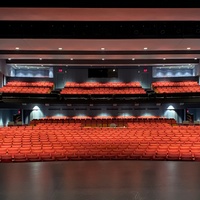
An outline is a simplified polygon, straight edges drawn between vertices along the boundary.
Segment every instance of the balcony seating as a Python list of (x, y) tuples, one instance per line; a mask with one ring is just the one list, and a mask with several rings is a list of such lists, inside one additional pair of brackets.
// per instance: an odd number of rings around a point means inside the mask
[(187, 81), (173, 82), (163, 81), (159, 81), (157, 82), (153, 82), (152, 85), (152, 89), (157, 93), (161, 94), (165, 93), (168, 94), (185, 93), (199, 93), (200, 91), (200, 85), (195, 81)]
[(93, 82), (87, 82), (81, 83), (71, 82), (67, 82), (65, 85), (65, 86), (60, 93), (63, 94), (90, 94), (95, 95), (99, 94), (103, 95), (104, 94), (108, 95), (113, 94), (111, 95), (122, 94), (146, 94), (146, 91), (144, 90), (139, 82), (132, 82), (128, 83), (118, 82), (109, 82), (105, 83)]
[(0, 87), (0, 92), (3, 93), (14, 93), (31, 94), (49, 94), (52, 90), (54, 86), (54, 83), (45, 81), (37, 82), (31, 82), (15, 81), (11, 81), (6, 84), (6, 85), (1, 88)]

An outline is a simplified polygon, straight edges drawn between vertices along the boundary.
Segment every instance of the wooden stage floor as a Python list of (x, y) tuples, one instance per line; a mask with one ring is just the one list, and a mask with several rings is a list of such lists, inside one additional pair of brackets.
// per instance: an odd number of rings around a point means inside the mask
[(106, 161), (72, 161), (38, 162), (12, 163), (0, 163), (0, 200), (180, 200), (200, 200), (200, 162), (180, 161), (130, 161), (122, 160), (110, 161), (104, 160)]

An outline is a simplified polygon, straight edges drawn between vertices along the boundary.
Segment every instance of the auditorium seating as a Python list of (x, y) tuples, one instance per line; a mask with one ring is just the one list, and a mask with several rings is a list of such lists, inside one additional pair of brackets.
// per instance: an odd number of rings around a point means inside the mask
[(164, 93), (195, 93), (199, 93), (200, 91), (200, 85), (195, 81), (185, 81), (175, 82), (163, 81), (159, 81), (157, 82), (153, 82), (152, 85), (152, 89), (157, 93), (163, 94)]
[(84, 128), (85, 126), (89, 127), (91, 126), (96, 127), (95, 123), (96, 124), (98, 124), (98, 127), (102, 127), (101, 126), (105, 127), (109, 127), (111, 123), (116, 123), (117, 126), (124, 127), (124, 126), (127, 127), (128, 122), (130, 127), (132, 122), (143, 123), (148, 123), (148, 124), (152, 122), (153, 123), (165, 123), (173, 125), (175, 125), (177, 124), (175, 120), (176, 119), (156, 116), (109, 116), (98, 116), (94, 117), (88, 116), (75, 116), (71, 117), (63, 116), (52, 116), (50, 117), (45, 117), (38, 120), (36, 119), (31, 121), (30, 123), (31, 125), (35, 125), (39, 123), (54, 123), (52, 124), (59, 123), (81, 123), (81, 124)]
[[(89, 119), (89, 117), (81, 118), (77, 121), (72, 117), (49, 117), (38, 120), (34, 120), (30, 125), (20, 126), (4, 127), (0, 128), (0, 162), (17, 162), (50, 161), (56, 161), (60, 160), (65, 161), (88, 160), (151, 160), (155, 161), (159, 160), (196, 161), (200, 161), (200, 125), (180, 125), (176, 123), (174, 119), (161, 118), (157, 117), (133, 117), (128, 119), (124, 119), (123, 124), (120, 125), (122, 119), (114, 118), (95, 118)], [(111, 123), (115, 122), (119, 126), (113, 127), (108, 126), (103, 126), (104, 121)], [(100, 121), (102, 125), (99, 128)], [(88, 123), (90, 119), (90, 125)]]
[(61, 94), (139, 94), (141, 95), (146, 94), (146, 91), (144, 90), (139, 82), (131, 82), (127, 83), (121, 82), (109, 82), (105, 83), (93, 82), (85, 82), (81, 83), (73, 82), (66, 82), (65, 87), (62, 89)]
[(54, 87), (54, 83), (52, 82), (43, 81), (33, 82), (15, 81), (8, 81), (6, 85), (1, 88), (0, 87), (0, 92), (3, 93), (16, 93), (33, 94), (49, 94), (53, 88)]

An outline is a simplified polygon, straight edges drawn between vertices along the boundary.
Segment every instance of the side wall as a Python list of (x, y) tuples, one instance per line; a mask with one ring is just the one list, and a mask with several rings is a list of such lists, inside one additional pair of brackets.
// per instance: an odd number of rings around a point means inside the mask
[[(55, 85), (57, 89), (59, 89), (63, 88), (66, 82), (85, 82), (90, 81), (105, 82), (109, 82), (111, 81), (116, 82), (120, 82), (118, 81), (124, 82), (139, 81), (142, 85), (145, 88), (149, 88), (151, 84), (152, 78), (152, 67), (143, 67), (145, 66), (137, 67), (125, 67), (121, 66), (123, 67), (107, 67), (109, 68), (118, 69), (118, 78), (88, 78), (88, 68), (90, 67), (55, 67), (54, 70)], [(61, 72), (59, 72), (59, 68)], [(144, 69), (148, 69), (144, 71)]]
[(69, 117), (78, 116), (93, 116), (91, 117), (100, 116), (137, 116), (135, 117), (142, 116), (157, 116), (169, 118), (175, 118), (178, 123), (182, 123), (184, 119), (184, 115), (185, 107), (183, 106), (167, 104), (163, 105), (148, 104), (144, 105), (135, 105), (131, 104), (117, 105), (113, 104), (91, 105), (86, 104), (74, 105), (69, 104), (65, 105), (49, 105), (36, 104), (32, 105), (22, 106), (23, 122), (24, 124), (28, 124), (31, 120), (35, 119), (39, 119), (44, 117), (55, 116), (71, 116)]
[[(117, 69), (118, 73), (118, 78), (88, 78), (88, 69), (93, 67), (87, 66), (74, 66), (70, 67), (62, 66), (60, 67), (56, 66), (49, 70), (44, 70), (40, 69), (36, 70), (26, 70), (18, 69), (13, 71), (10, 67), (11, 66), (2, 67), (2, 72), (6, 77), (6, 81), (15, 80), (34, 81), (45, 80), (49, 80), (55, 83), (55, 89), (62, 89), (65, 85), (66, 82), (88, 82), (92, 81), (103, 82), (124, 82), (139, 81), (144, 89), (151, 89), (151, 83), (155, 81), (159, 81), (164, 80), (171, 81), (192, 80), (199, 81), (199, 76), (197, 72), (198, 71), (198, 67), (191, 69), (185, 69), (181, 75), (180, 71), (183, 69), (159, 69), (158, 67), (146, 66), (116, 66), (118, 67), (110, 66), (112, 67), (107, 66), (105, 67), (112, 69)], [(178, 76), (172, 77), (168, 76), (162, 77), (158, 76), (161, 72), (164, 73), (170, 73)], [(0, 66), (4, 64), (0, 62)]]

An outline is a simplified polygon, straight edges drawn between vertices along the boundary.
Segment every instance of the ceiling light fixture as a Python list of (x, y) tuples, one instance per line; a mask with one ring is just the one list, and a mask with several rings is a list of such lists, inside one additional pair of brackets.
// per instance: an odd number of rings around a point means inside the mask
[(101, 50), (105, 50), (106, 49), (102, 47)]
[(144, 50), (147, 50), (149, 48), (145, 47), (144, 46)]
[(132, 60), (135, 60), (135, 58), (132, 58)]
[(19, 47), (14, 48), (17, 50), (19, 50)]
[(103, 57), (102, 60), (105, 60)]
[(61, 46), (60, 48), (57, 49), (62, 50)]
[(187, 46), (187, 50), (190, 50), (192, 48), (188, 47)]

